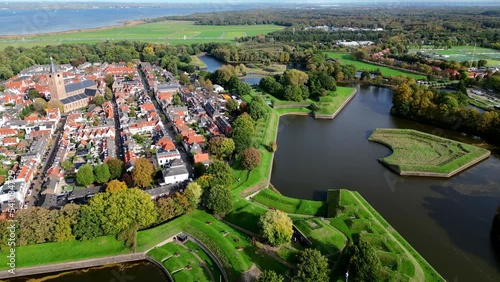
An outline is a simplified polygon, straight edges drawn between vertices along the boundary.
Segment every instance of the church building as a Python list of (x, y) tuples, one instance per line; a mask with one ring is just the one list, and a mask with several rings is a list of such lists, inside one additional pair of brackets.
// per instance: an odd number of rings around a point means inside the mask
[(84, 80), (80, 82), (65, 85), (63, 73), (57, 69), (53, 62), (52, 58), (50, 58), (51, 62), (48, 76), (47, 77), (50, 95), (51, 100), (55, 100), (61, 102), (65, 113), (82, 108), (87, 107), (90, 101), (92, 101), (97, 92), (97, 83), (91, 80)]

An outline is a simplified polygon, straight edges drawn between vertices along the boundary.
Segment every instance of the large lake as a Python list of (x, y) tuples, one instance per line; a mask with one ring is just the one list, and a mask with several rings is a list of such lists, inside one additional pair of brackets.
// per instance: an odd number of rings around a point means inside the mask
[(387, 147), (367, 140), (375, 128), (411, 128), (470, 143), (479, 143), (479, 140), (448, 131), (391, 116), (389, 112), (392, 105), (392, 90), (375, 87), (361, 87), (355, 97), (333, 121), (318, 120), (302, 116), (286, 116), (281, 118), (277, 142), (278, 148), (274, 160), (271, 182), (279, 191), (288, 196), (309, 199), (325, 200), (327, 188), (342, 188), (359, 191), (410, 243), (419, 252), (449, 281), (500, 281), (500, 260), (495, 254), (490, 244), (490, 228), (500, 194), (500, 160), (497, 153), (479, 164), (449, 179), (410, 177), (401, 177), (391, 172), (376, 160), (392, 153)]

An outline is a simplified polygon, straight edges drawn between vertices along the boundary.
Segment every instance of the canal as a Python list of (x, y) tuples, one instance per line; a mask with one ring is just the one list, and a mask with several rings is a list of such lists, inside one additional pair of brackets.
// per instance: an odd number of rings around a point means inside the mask
[(417, 250), (449, 281), (500, 281), (500, 261), (491, 246), (489, 237), (492, 221), (500, 196), (500, 162), (498, 151), (487, 160), (449, 179), (402, 177), (391, 172), (376, 160), (392, 153), (389, 148), (367, 140), (375, 128), (410, 128), (473, 144), (482, 143), (478, 139), (389, 115), (392, 104), (392, 90), (371, 86), (360, 87), (357, 95), (333, 121), (318, 120), (302, 116), (286, 116), (281, 118), (277, 140), (278, 150), (275, 155), (271, 183), (284, 195), (299, 198), (325, 200), (327, 189), (340, 188), (359, 191)]

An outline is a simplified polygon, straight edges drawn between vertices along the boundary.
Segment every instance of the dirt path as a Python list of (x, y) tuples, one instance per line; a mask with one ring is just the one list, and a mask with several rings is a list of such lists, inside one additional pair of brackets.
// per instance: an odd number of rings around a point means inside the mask
[(422, 268), (418, 262), (414, 257), (407, 249), (407, 248), (400, 243), (389, 231), (373, 214), (370, 210), (366, 208), (365, 204), (361, 201), (359, 200), (358, 196), (354, 196), (354, 197), (361, 207), (374, 219), (375, 223), (387, 231), (388, 236), (402, 248), (407, 256), (414, 266), (415, 272), (414, 276), (409, 280), (418, 282), (425, 281), (425, 274)]

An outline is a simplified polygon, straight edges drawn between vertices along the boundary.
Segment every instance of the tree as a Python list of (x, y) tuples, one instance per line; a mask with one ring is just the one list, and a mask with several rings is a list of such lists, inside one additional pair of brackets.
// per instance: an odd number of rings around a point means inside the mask
[(116, 158), (109, 158), (111, 159), (107, 159), (105, 163), (108, 165), (110, 174), (110, 179), (120, 179), (122, 176), (125, 169), (124, 162)]
[(106, 100), (105, 99), (103, 96), (99, 95), (95, 97), (94, 100), (94, 104), (98, 106), (102, 106)]
[(219, 185), (225, 187), (230, 187), (232, 184), (233, 179), (232, 174), (232, 170), (230, 166), (226, 163), (221, 161), (215, 161), (210, 164), (210, 165), (205, 173), (211, 176), (210, 181), (210, 186), (217, 186)]
[(96, 166), (95, 167), (94, 169), (95, 181), (100, 184), (104, 184), (104, 183), (108, 182), (108, 181), (110, 177), (110, 173), (108, 165), (104, 163), (105, 164), (100, 164)]
[(34, 101), (33, 106), (34, 110), (39, 113), (44, 113), (46, 108), (47, 108), (48, 103), (42, 98), (36, 98)]
[(252, 119), (249, 114), (244, 113), (235, 120), (233, 124), (232, 139), (234, 140), (236, 152), (240, 152), (247, 148), (251, 147), (253, 144), (253, 136), (255, 135), (255, 131), (254, 124)]
[(329, 277), (330, 271), (327, 258), (322, 255), (320, 251), (313, 249), (307, 249), (302, 251), (298, 257), (299, 262), (297, 266), (296, 275), (292, 279), (293, 282), (308, 282), (325, 281), (329, 281)]
[(183, 85), (188, 85), (190, 83), (190, 79), (188, 74), (184, 73), (183, 72), (180, 76), (179, 82)]
[(248, 112), (252, 118), (254, 120), (258, 120), (267, 116), (268, 112), (268, 107), (262, 96), (258, 95), (253, 97), (251, 102), (248, 107)]
[(298, 86), (306, 85), (304, 84), (307, 83), (308, 79), (308, 75), (304, 72), (303, 72), (299, 70), (294, 69), (290, 70), (286, 70), (282, 77), (284, 86), (285, 85)]
[(206, 168), (205, 164), (201, 162), (198, 162), (194, 164), (194, 172), (196, 177), (200, 177), (201, 176), (206, 172)]
[(116, 192), (127, 189), (128, 188), (125, 182), (120, 181), (115, 179), (116, 180), (112, 180), (107, 184), (106, 188), (106, 192)]
[(239, 82), (236, 87), (236, 91), (240, 96), (243, 95), (248, 95), (252, 92), (252, 88), (251, 85), (245, 82), (239, 81)]
[(180, 193), (176, 192), (173, 197), (159, 199), (157, 203), (157, 208), (159, 215), (159, 222), (163, 222), (175, 217), (183, 214), (190, 209), (190, 204), (188, 200)]
[(184, 196), (188, 201), (191, 207), (191, 209), (195, 209), (197, 208), (199, 203), (200, 203), (202, 192), (201, 186), (198, 183), (194, 182), (190, 182), (187, 186), (187, 187), (184, 193)]
[(76, 178), (77, 182), (77, 184), (85, 186), (91, 185), (94, 181), (93, 167), (89, 164), (85, 164), (80, 167), (77, 172)]
[(209, 152), (217, 157), (221, 159), (229, 156), (234, 152), (235, 148), (235, 144), (233, 140), (234, 139), (222, 137), (217, 136), (210, 139), (208, 143)]
[(182, 102), (180, 96), (176, 94), (175, 96), (174, 94), (173, 100), (173, 104), (177, 106), (182, 104)]
[(237, 89), (240, 83), (241, 83), (237, 76), (233, 75), (226, 84), (225, 86), (229, 92), (233, 92), (237, 91)]
[(233, 201), (231, 192), (229, 188), (220, 185), (216, 185), (211, 187), (208, 194), (207, 205), (208, 209), (210, 209), (214, 214), (223, 215), (230, 211), (233, 207)]
[(28, 97), (33, 100), (33, 99), (37, 98), (41, 98), (41, 96), (38, 90), (34, 89), (30, 89), (28, 92)]
[(76, 238), (75, 237), (72, 233), (71, 222), (70, 218), (62, 216), (59, 216), (56, 221), (56, 223), (54, 235), (54, 239), (56, 242), (60, 242), (73, 240)]
[(153, 167), (153, 166), (149, 160), (145, 158), (138, 158), (134, 166), (134, 168), (132, 172), (132, 178), (135, 185), (143, 189), (150, 186), (152, 181)]
[(268, 148), (270, 152), (276, 152), (277, 150), (277, 145), (275, 141), (271, 141)]
[(246, 149), (242, 152), (241, 161), (241, 163), (245, 169), (250, 170), (252, 170), (260, 165), (261, 161), (261, 153), (255, 148), (251, 147)]
[(349, 260), (348, 267), (350, 275), (357, 281), (379, 281), (380, 276), (381, 264), (375, 253), (374, 249), (367, 243), (361, 240), (357, 240), (354, 244), (350, 244), (348, 247), (348, 254)]
[(42, 208), (32, 207), (28, 209), (20, 209), (16, 214), (16, 219), (18, 223), (18, 228), (15, 230), (18, 231), (16, 244), (22, 245), (44, 243), (53, 241), (55, 233), (54, 233), (56, 224), (55, 221), (57, 215), (55, 210), (49, 210)]
[(229, 99), (226, 103), (225, 108), (226, 106), (227, 111), (231, 114), (235, 114), (237, 112), (238, 108), (238, 102), (234, 99)]
[(108, 101), (112, 100), (113, 96), (114, 96), (112, 90), (108, 87), (106, 87), (105, 90), (104, 98)]
[(73, 161), (71, 159), (67, 159), (62, 163), (61, 167), (62, 167), (64, 171), (69, 172), (73, 170), (74, 170), (75, 167)]
[(293, 225), (292, 221), (287, 214), (279, 210), (270, 210), (263, 214), (260, 218), (259, 222), (262, 229), (262, 234), (265, 239), (272, 245), (276, 246), (284, 244), (290, 242), (293, 234)]
[(271, 270), (264, 270), (259, 276), (257, 280), (257, 282), (281, 282), (284, 280), (283, 276)]

